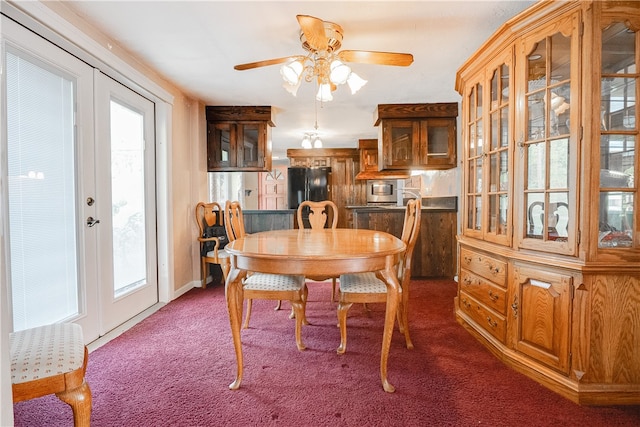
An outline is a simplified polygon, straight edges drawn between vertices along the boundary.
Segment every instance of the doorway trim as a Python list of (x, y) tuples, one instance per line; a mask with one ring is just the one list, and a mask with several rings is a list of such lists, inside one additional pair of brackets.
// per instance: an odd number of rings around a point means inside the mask
[[(62, 2), (28, 2), (14, 3), (9, 0), (2, 0), (0, 4), (0, 12), (62, 48), (126, 86), (156, 102), (156, 195), (158, 238), (157, 244), (159, 304), (167, 303), (177, 296), (174, 290), (173, 259), (173, 230), (171, 226), (173, 219), (170, 203), (172, 191), (171, 180), (172, 121), (174, 96), (110, 50), (108, 43), (101, 44), (79, 29), (83, 27), (82, 23), (71, 22), (62, 16), (73, 18)], [(0, 382), (2, 390), (0, 402), (0, 425), (9, 425), (13, 424), (13, 407), (10, 393), (4, 393), (11, 383), (11, 376), (7, 357), (0, 357)], [(7, 304), (6, 282), (7, 278), (3, 275), (0, 279), (0, 302)], [(0, 321), (0, 331), (7, 332), (11, 319), (5, 318), (7, 310), (2, 310)], [(3, 333), (0, 342), (1, 355), (8, 355), (8, 333)], [(122, 51), (117, 52), (126, 57), (126, 53)], [(4, 239), (0, 232), (0, 244)]]

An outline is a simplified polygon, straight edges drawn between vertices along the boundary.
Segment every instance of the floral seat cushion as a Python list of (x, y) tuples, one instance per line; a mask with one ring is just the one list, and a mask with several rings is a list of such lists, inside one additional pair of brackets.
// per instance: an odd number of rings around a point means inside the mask
[(340, 276), (340, 288), (341, 292), (352, 293), (379, 293), (384, 294), (388, 291), (385, 283), (376, 277), (375, 273), (371, 272), (365, 272), (367, 273), (345, 274)]
[(79, 325), (71, 323), (64, 323), (37, 327), (15, 332), (10, 334), (11, 375), (13, 384), (23, 383), (75, 371), (83, 366), (85, 354), (82, 329)]

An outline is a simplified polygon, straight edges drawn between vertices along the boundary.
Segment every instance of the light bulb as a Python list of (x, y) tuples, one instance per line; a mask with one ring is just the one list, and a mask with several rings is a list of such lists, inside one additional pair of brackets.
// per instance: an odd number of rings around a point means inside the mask
[(321, 139), (318, 137), (317, 136), (314, 140), (313, 147), (316, 148), (322, 148), (323, 145)]

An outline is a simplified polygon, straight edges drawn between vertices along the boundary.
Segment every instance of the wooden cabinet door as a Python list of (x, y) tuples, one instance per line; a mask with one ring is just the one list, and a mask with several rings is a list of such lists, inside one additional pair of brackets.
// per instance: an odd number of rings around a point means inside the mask
[(208, 170), (223, 168), (235, 167), (236, 159), (232, 154), (235, 150), (236, 133), (236, 129), (234, 125), (230, 123), (224, 123), (208, 122), (207, 154), (208, 166)]
[(509, 118), (512, 113), (511, 105), (513, 97), (512, 77), (513, 73), (513, 49), (508, 49), (476, 74), (465, 89), (465, 103), (463, 117), (463, 125), (465, 129), (463, 166), (465, 175), (463, 191), (463, 234), (472, 237), (504, 245), (510, 245), (512, 240), (512, 179), (511, 162), (513, 147), (512, 124)]
[(264, 167), (264, 151), (266, 135), (266, 125), (259, 122), (242, 122), (235, 125), (237, 128), (236, 165), (241, 168), (260, 168)]
[(376, 140), (365, 140), (367, 141), (371, 141), (374, 143), (369, 147), (361, 142), (364, 140), (361, 140), (360, 149), (360, 172), (378, 172), (378, 148)]
[(456, 119), (446, 118), (431, 118), (420, 121), (420, 141), (418, 155), (420, 165), (436, 168), (451, 168), (456, 167)]
[(378, 153), (382, 158), (383, 169), (408, 169), (415, 164), (414, 156), (419, 152), (420, 132), (419, 121), (413, 120), (387, 120), (382, 122), (383, 150)]
[(572, 276), (544, 270), (537, 266), (513, 265), (513, 285), (511, 298), (510, 317), (508, 321), (508, 329), (512, 347), (519, 352), (565, 374), (569, 373), (570, 363), (570, 328), (572, 300)]
[[(516, 169), (523, 172), (515, 176), (515, 191), (518, 217), (514, 222), (519, 248), (568, 255), (577, 255), (578, 228), (577, 199), (579, 191), (578, 179), (579, 171), (581, 123), (579, 113), (581, 103), (580, 78), (580, 14), (576, 12), (541, 27), (523, 39), (516, 51), (516, 62), (518, 66), (516, 80), (520, 79), (520, 85), (516, 92), (517, 104), (526, 107), (515, 109), (515, 127), (518, 138), (517, 164)], [(563, 209), (554, 209), (561, 204)]]

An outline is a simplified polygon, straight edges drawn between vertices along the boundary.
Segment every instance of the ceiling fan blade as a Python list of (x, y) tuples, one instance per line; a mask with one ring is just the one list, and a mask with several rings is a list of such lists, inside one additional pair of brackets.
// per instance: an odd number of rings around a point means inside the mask
[(380, 52), (372, 51), (344, 50), (337, 54), (342, 61), (349, 62), (398, 66), (409, 66), (413, 61), (413, 55), (406, 53)]
[(278, 58), (249, 63), (241, 64), (234, 66), (234, 69), (239, 70), (246, 70), (261, 67), (279, 64), (284, 63), (290, 60), (295, 59), (301, 60), (305, 58), (304, 56), (290, 56), (286, 57)]
[(319, 51), (326, 51), (328, 47), (328, 41), (326, 36), (324, 23), (321, 19), (307, 15), (297, 15), (298, 22), (309, 46), (314, 50)]

